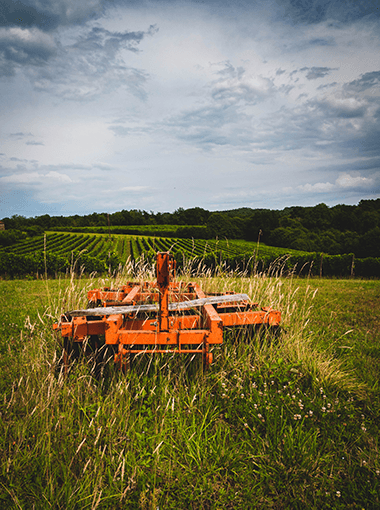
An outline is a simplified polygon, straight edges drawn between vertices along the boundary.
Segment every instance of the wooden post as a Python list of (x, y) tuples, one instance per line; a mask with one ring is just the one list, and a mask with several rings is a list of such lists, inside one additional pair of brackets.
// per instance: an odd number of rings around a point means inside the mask
[(108, 227), (109, 237), (109, 241), (111, 237), (110, 229), (110, 226), (109, 213), (107, 213)]
[(47, 280), (47, 264), (46, 247), (46, 240), (47, 242), (46, 235), (46, 231), (44, 234), (44, 258), (45, 274), (45, 280)]

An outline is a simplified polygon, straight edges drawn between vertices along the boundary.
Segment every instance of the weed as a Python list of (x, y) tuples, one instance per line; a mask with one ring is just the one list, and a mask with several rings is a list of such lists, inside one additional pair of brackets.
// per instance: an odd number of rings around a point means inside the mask
[[(248, 293), (256, 303), (282, 310), (283, 324), (280, 334), (243, 328), (226, 332), (223, 345), (214, 349), (214, 364), (206, 374), (198, 358), (160, 355), (137, 357), (127, 373), (119, 373), (109, 362), (102, 378), (96, 380), (91, 357), (80, 358), (72, 367), (66, 379), (59, 367), (60, 349), (51, 327), (63, 311), (87, 306), (87, 291), (92, 288), (117, 285), (130, 278), (149, 279), (153, 277), (152, 265), (125, 266), (123, 272), (101, 280), (72, 276), (62, 280), (0, 282), (0, 295), (4, 304), (1, 324), (0, 441), (0, 508), (119, 509), (317, 508), (378, 508), (380, 472), (378, 436), (379, 402), (377, 352), (379, 282), (300, 280), (294, 277), (283, 278), (279, 269), (249, 278), (241, 273), (237, 276), (224, 267), (216, 277), (202, 275), (200, 266), (196, 279), (207, 292), (231, 290)], [(185, 281), (190, 278), (194, 268), (181, 276)], [(374, 304), (367, 310), (365, 299)]]

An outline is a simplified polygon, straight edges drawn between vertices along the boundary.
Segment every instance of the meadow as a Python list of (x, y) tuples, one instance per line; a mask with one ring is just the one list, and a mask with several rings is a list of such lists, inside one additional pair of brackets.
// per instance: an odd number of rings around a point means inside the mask
[[(76, 361), (65, 378), (62, 369), (62, 345), (51, 328), (63, 311), (86, 306), (86, 290), (119, 283), (132, 277), (124, 272), (110, 278), (78, 278), (73, 275), (55, 280), (18, 280), (0, 281), (1, 316), (0, 323), (0, 428), (0, 507), (10, 509), (254, 509), (341, 509), (379, 509), (380, 488), (379, 428), (380, 286), (379, 280), (287, 278), (275, 273), (239, 277), (225, 270), (214, 277), (208, 274), (196, 279), (207, 292), (230, 290), (247, 293), (256, 303), (282, 310), (281, 335), (261, 334), (242, 328), (226, 332), (223, 345), (214, 348), (214, 363), (206, 373), (198, 359), (176, 356), (139, 356), (125, 374), (118, 372), (110, 361), (100, 380), (95, 377), (92, 357)], [(147, 267), (136, 275), (137, 279), (152, 278), (152, 268)]]

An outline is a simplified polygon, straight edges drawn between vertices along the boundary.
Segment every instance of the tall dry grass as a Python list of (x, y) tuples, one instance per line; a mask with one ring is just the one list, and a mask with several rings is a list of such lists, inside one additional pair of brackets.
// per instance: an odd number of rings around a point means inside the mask
[(51, 292), (47, 280), (47, 301), (36, 322), (26, 320), (16, 357), (12, 351), (11, 385), (4, 389), (1, 407), (1, 483), (0, 507), (9, 508), (111, 509), (132, 508), (146, 509), (171, 508), (215, 509), (222, 508), (344, 508), (352, 501), (375, 508), (377, 493), (365, 491), (364, 479), (375, 492), (379, 460), (374, 435), (368, 432), (362, 405), (365, 389), (343, 365), (321, 348), (309, 325), (314, 313), (315, 292), (308, 286), (300, 287), (294, 275), (284, 277), (280, 265), (269, 272), (252, 275), (232, 273), (226, 266), (217, 268), (217, 275), (187, 266), (178, 278), (183, 281), (197, 281), (206, 292), (246, 292), (257, 305), (282, 310), (282, 326), (279, 334), (245, 328), (227, 331), (223, 345), (214, 349), (215, 361), (209, 372), (204, 372), (200, 359), (189, 356), (139, 356), (126, 374), (116, 371), (111, 359), (99, 380), (95, 376), (94, 358), (85, 356), (74, 363), (67, 377), (63, 373), (60, 344), (51, 327), (62, 312), (87, 306), (87, 290), (103, 286), (116, 287), (129, 279), (150, 280), (154, 278), (154, 267), (147, 262), (134, 265), (129, 261), (117, 274), (103, 278), (78, 278), (73, 270), (71, 277), (60, 282), (56, 293)]

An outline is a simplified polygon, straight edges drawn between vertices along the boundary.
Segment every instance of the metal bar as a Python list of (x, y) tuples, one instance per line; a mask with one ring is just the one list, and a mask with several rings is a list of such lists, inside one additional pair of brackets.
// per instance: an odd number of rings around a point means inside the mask
[[(150, 304), (146, 305), (138, 305), (109, 307), (103, 307), (81, 310), (74, 310), (66, 313), (65, 315), (74, 317), (83, 316), (105, 316), (119, 314), (127, 314), (135, 312), (156, 312), (159, 310), (159, 306), (155, 304)], [(171, 303), (168, 306), (169, 311), (184, 310), (199, 307), (210, 304), (225, 303), (233, 303), (241, 301), (249, 301), (249, 298), (247, 294), (230, 294), (232, 295), (213, 296), (186, 301)]]
[[(176, 330), (180, 330), (193, 329), (200, 328), (201, 319), (200, 315), (185, 315), (181, 316), (173, 316), (169, 318), (170, 329)], [(157, 331), (157, 322), (154, 318), (140, 319), (136, 319), (132, 318), (134, 319), (126, 320), (123, 324), (123, 330), (148, 330)]]
[[(164, 332), (160, 332), (141, 330), (127, 330), (119, 329), (113, 334), (110, 330), (106, 330), (105, 338), (106, 344), (115, 344), (117, 343), (131, 345), (159, 345), (196, 344), (201, 344), (209, 334), (208, 330), (201, 329), (197, 330), (188, 330)], [(217, 342), (209, 342), (212, 343), (219, 343)]]
[(157, 276), (157, 285), (159, 289), (159, 300), (158, 323), (158, 327), (159, 331), (168, 331), (169, 327), (169, 297), (170, 275), (170, 262), (168, 254), (164, 253), (158, 253), (157, 256), (156, 270)]
[(186, 354), (186, 353), (190, 354), (195, 353), (199, 354), (203, 354), (203, 349), (141, 349), (137, 350), (129, 349), (124, 349), (123, 347), (122, 352), (123, 354), (127, 353), (130, 354), (151, 353), (177, 353)]
[[(203, 309), (207, 326), (209, 330), (209, 334), (207, 338), (205, 338), (204, 343), (205, 354), (207, 358), (208, 350), (208, 343), (223, 343), (223, 323), (218, 313), (212, 305), (208, 303), (203, 306)], [(206, 297), (202, 289), (198, 285), (194, 285), (195, 291), (200, 301), (210, 299)], [(212, 299), (218, 299), (228, 297), (231, 303), (231, 296), (215, 296), (210, 298)], [(246, 294), (239, 295), (248, 298)], [(222, 300), (217, 302), (223, 302)]]
[(245, 312), (223, 313), (218, 313), (223, 322), (224, 327), (225, 326), (254, 325), (265, 324), (272, 326), (279, 326), (281, 319), (281, 312), (274, 310), (270, 310), (266, 311), (249, 311)]
[(140, 285), (137, 285), (132, 288), (132, 289), (124, 298), (122, 301), (123, 304), (125, 304), (133, 302), (136, 296), (140, 290)]

